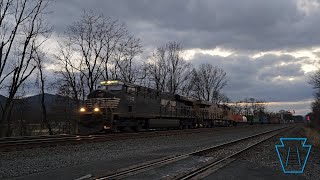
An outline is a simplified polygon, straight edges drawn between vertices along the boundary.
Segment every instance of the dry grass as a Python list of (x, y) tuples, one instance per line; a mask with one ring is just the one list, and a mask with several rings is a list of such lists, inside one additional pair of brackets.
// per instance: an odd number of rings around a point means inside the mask
[(305, 133), (305, 134), (307, 137), (309, 142), (311, 142), (313, 146), (320, 147), (320, 132), (309, 127), (305, 127), (303, 128)]

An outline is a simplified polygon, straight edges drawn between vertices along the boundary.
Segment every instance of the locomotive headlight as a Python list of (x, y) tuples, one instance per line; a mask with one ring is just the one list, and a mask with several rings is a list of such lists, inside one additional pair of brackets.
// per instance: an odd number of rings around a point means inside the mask
[(94, 107), (94, 112), (99, 112), (100, 110), (97, 106), (95, 109)]
[(85, 112), (86, 110), (83, 106), (81, 109), (80, 107), (80, 112)]

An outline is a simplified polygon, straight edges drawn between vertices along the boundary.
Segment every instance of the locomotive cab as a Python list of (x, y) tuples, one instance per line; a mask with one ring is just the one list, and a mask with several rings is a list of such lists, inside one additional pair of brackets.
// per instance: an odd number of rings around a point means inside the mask
[(103, 81), (102, 80), (101, 85), (105, 87), (105, 89), (110, 91), (117, 92), (122, 91), (124, 88), (124, 83), (120, 81), (115, 81), (115, 80), (113, 81)]

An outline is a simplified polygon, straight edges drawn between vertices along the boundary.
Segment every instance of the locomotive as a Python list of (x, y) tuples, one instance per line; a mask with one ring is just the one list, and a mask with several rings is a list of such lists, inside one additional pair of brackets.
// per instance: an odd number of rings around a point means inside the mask
[(233, 121), (231, 117), (233, 114), (230, 108), (225, 105), (214, 104), (209, 102), (197, 100), (192, 98), (160, 91), (126, 82), (115, 80), (101, 81), (101, 88), (94, 91), (89, 94), (84, 104), (80, 109), (80, 116), (78, 126), (78, 130), (79, 134), (91, 134), (103, 131), (109, 131), (118, 132), (128, 128), (138, 131), (145, 129), (177, 128), (181, 129), (203, 127), (212, 127), (216, 125), (227, 126), (232, 124), (236, 125), (237, 121)]

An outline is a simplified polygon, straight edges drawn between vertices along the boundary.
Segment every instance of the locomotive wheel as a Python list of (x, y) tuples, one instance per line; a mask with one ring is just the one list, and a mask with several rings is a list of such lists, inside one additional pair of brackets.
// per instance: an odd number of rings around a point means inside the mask
[(142, 126), (140, 125), (136, 125), (138, 126), (133, 126), (132, 129), (137, 132), (143, 131), (142, 130)]
[(88, 127), (81, 125), (80, 126), (79, 124), (78, 129), (79, 134), (84, 135), (96, 134), (102, 131), (103, 129), (103, 124), (102, 126), (100, 125), (92, 127)]
[(112, 132), (120, 132), (120, 130), (118, 126), (117, 125), (113, 125), (112, 128)]
[(229, 127), (231, 123), (230, 121), (224, 121), (222, 124), (222, 126)]
[(104, 131), (104, 127), (105, 123), (104, 122), (101, 118), (102, 117), (98, 116), (89, 115), (87, 116), (83, 116), (78, 123), (78, 132), (81, 136), (82, 135), (96, 134), (101, 132)]

